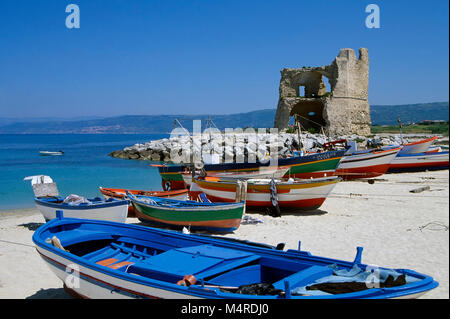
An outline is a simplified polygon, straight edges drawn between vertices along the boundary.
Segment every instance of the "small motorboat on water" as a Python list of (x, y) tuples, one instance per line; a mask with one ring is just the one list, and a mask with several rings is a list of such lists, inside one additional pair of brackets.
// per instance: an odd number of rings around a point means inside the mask
[(39, 154), (42, 156), (57, 156), (62, 155), (65, 153), (62, 151), (39, 151)]
[[(362, 264), (362, 247), (358, 247), (354, 261), (346, 261), (313, 255), (307, 251), (293, 249), (283, 250), (284, 245), (272, 246), (237, 239), (191, 234), (123, 223), (115, 223), (106, 221), (65, 218), (64, 212), (59, 211), (57, 218), (38, 228), (32, 238), (38, 253), (64, 285), (65, 289), (75, 296), (86, 298), (173, 298), (240, 299), (365, 299), (416, 298), (437, 287), (438, 283), (430, 276), (408, 269), (394, 269)], [(77, 275), (77, 285), (70, 284), (69, 276), (73, 276), (75, 270)]]

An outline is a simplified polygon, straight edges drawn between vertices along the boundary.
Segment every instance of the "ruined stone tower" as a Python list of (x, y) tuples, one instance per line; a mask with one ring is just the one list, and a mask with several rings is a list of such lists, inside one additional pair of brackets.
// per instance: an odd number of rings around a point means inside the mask
[[(322, 127), (327, 135), (334, 136), (350, 134), (370, 135), (370, 108), (368, 100), (369, 59), (367, 48), (359, 48), (359, 59), (353, 49), (341, 49), (339, 54), (330, 65), (311, 68), (286, 68), (281, 70), (281, 77), (279, 91), (279, 100), (275, 118), (274, 127), (281, 130), (287, 128), (291, 116), (296, 116), (303, 129), (313, 129), (318, 133)], [(328, 80), (331, 89), (328, 93), (324, 78)]]

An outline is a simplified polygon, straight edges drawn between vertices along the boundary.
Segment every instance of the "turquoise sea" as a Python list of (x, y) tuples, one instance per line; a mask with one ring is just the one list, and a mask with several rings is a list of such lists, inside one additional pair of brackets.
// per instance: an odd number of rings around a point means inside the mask
[[(61, 196), (75, 194), (87, 197), (102, 196), (97, 187), (101, 186), (106, 187), (153, 190), (161, 190), (161, 179), (157, 169), (149, 166), (150, 162), (144, 161), (118, 159), (107, 156), (111, 152), (138, 143), (142, 143), (152, 140), (168, 137), (168, 134), (149, 134), (145, 135), (125, 134), (39, 134), (21, 135), (13, 134), (9, 135), (0, 135), (0, 210), (34, 207), (33, 193), (30, 181), (23, 181), (24, 177), (34, 175), (49, 175), (56, 183)], [(62, 150), (65, 154), (61, 156), (39, 156), (39, 150), (57, 151)]]

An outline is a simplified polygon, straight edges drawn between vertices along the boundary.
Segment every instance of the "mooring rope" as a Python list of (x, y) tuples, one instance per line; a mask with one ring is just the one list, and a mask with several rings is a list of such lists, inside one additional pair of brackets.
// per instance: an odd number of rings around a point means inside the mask
[(1, 240), (0, 238), (0, 242), (2, 242), (12, 244), (24, 246), (35, 248), (35, 246), (33, 245), (31, 245), (23, 243), (15, 242), (5, 240)]

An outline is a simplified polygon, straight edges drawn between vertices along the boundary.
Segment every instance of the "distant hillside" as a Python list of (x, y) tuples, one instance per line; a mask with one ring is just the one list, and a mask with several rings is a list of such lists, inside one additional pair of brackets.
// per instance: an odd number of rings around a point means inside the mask
[(444, 120), (448, 121), (449, 117), (449, 102), (438, 102), (436, 103), (408, 104), (406, 105), (371, 105), (371, 119), (373, 125), (391, 125), (396, 124), (399, 116), (402, 122), (403, 123), (416, 123), (425, 120)]
[[(202, 129), (209, 115), (125, 115), (116, 117), (72, 120), (33, 120), (11, 123), (11, 119), (3, 121), (0, 117), (0, 134), (51, 134), (62, 133), (69, 134), (74, 133), (97, 134), (101, 133), (116, 134), (130, 134), (169, 133), (174, 127), (174, 119), (179, 119), (183, 126), (192, 131), (192, 120), (202, 120)], [(371, 105), (372, 124), (377, 125), (385, 125), (396, 124), (399, 115), (403, 123), (418, 122), (425, 120), (449, 120), (449, 102), (444, 102), (434, 103), (403, 105)], [(224, 115), (210, 115), (211, 119), (219, 129), (242, 127), (269, 128), (273, 126), (276, 109), (266, 109), (252, 112)]]
[(202, 120), (202, 125), (205, 125), (205, 120), (210, 118), (219, 129), (231, 128), (235, 128), (239, 127), (244, 128), (249, 126), (256, 127), (272, 127), (275, 114), (275, 109), (269, 109), (237, 114), (224, 115), (127, 115), (100, 119), (84, 120), (49, 121), (12, 123), (5, 125), (0, 125), (0, 134), (35, 134), (44, 133), (53, 134), (62, 133), (69, 134), (73, 133), (92, 134), (100, 133), (117, 134), (127, 134), (169, 133), (174, 127), (174, 122), (177, 118), (187, 130), (192, 130), (192, 126), (193, 120)]

